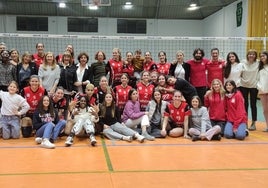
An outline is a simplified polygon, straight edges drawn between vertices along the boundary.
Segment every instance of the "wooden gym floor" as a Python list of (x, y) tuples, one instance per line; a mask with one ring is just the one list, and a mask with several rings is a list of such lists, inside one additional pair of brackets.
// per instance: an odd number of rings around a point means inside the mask
[(34, 138), (14, 140), (0, 140), (0, 188), (27, 187), (49, 188), (58, 187), (69, 188), (67, 187), (125, 188), (140, 187), (138, 188), (177, 187), (241, 187), (245, 188), (249, 187), (260, 188), (268, 187), (268, 132), (261, 132), (264, 128), (264, 122), (257, 122), (257, 131), (250, 132), (250, 136), (244, 141), (222, 139), (221, 141), (201, 141), (193, 142), (190, 140), (182, 138), (174, 138), (158, 139), (154, 141), (147, 141), (141, 144), (136, 141), (129, 143), (122, 141), (111, 141), (97, 137), (97, 147), (91, 147), (87, 139), (76, 139), (72, 147), (64, 147), (65, 137), (56, 142), (56, 149), (45, 149), (35, 144)]

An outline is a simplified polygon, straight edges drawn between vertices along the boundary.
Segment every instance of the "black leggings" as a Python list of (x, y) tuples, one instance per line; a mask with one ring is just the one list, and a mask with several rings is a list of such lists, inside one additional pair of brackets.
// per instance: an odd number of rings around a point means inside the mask
[(245, 102), (244, 105), (245, 103), (245, 109), (248, 115), (248, 106), (249, 101), (248, 100), (250, 94), (250, 104), (252, 119), (252, 121), (256, 121), (257, 119), (257, 105), (256, 107), (257, 100), (258, 90), (255, 88), (250, 88), (240, 87), (239, 89), (241, 92), (244, 98)]

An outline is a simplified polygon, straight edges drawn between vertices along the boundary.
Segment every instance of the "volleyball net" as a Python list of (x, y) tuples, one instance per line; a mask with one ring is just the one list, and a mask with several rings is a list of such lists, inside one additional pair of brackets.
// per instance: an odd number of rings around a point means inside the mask
[(36, 53), (35, 45), (39, 42), (43, 43), (45, 47), (45, 51), (51, 51), (56, 55), (64, 52), (67, 44), (71, 44), (74, 46), (76, 58), (80, 52), (84, 52), (88, 53), (90, 57), (89, 62), (94, 62), (95, 53), (100, 50), (104, 51), (108, 60), (112, 55), (112, 48), (121, 48), (122, 56), (124, 58), (127, 51), (135, 52), (137, 49), (141, 49), (143, 53), (147, 51), (151, 52), (153, 58), (157, 63), (158, 59), (157, 55), (159, 51), (166, 51), (168, 61), (173, 61), (176, 57), (176, 52), (180, 50), (184, 51), (185, 56), (185, 60), (192, 59), (194, 49), (201, 48), (205, 50), (205, 57), (210, 58), (210, 52), (212, 48), (218, 48), (220, 52), (220, 58), (226, 59), (227, 54), (231, 51), (233, 51), (237, 53), (240, 59), (246, 58), (247, 50), (251, 48), (255, 49), (259, 52), (267, 49), (267, 37), (175, 37), (153, 36), (114, 36), (84, 35), (62, 35), (40, 34), (14, 34), (0, 33), (0, 42), (5, 42), (8, 48), (8, 49), (15, 48), (22, 54), (26, 51), (33, 53)]

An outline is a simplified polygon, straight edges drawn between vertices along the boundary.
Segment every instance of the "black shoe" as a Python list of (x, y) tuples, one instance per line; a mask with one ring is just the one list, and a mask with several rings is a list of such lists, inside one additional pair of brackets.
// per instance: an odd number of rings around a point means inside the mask
[(216, 134), (215, 136), (214, 134), (211, 140), (216, 140), (220, 141), (222, 137), (221, 134)]
[(50, 138), (49, 141), (52, 143), (54, 143), (54, 139)]
[(198, 136), (192, 136), (192, 141), (194, 142), (202, 139)]
[(246, 137), (249, 136), (249, 132), (247, 128), (246, 131)]

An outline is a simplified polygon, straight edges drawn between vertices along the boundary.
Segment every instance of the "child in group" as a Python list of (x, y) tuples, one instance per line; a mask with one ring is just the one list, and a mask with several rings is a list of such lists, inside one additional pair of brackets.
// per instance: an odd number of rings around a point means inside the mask
[(152, 141), (156, 138), (148, 134), (147, 129), (150, 129), (150, 124), (148, 114), (150, 114), (146, 111), (141, 111), (140, 108), (140, 104), (138, 100), (138, 94), (136, 89), (132, 88), (128, 93), (128, 100), (125, 106), (123, 113), (122, 120), (126, 126), (132, 129), (136, 130), (138, 126), (140, 123), (142, 135), (143, 137), (144, 135), (145, 139)]
[(204, 106), (208, 108), (209, 114), (210, 119), (212, 126), (219, 125), (221, 128), (221, 134), (223, 137), (226, 120), (226, 110), (225, 91), (222, 82), (218, 79), (213, 79), (211, 85), (211, 89), (207, 91), (204, 97)]
[(21, 126), (22, 136), (25, 137), (29, 137), (33, 136), (33, 125), (32, 120), (34, 111), (35, 111), (42, 96), (47, 95), (47, 91), (41, 86), (40, 85), (40, 77), (39, 79), (38, 75), (32, 75), (30, 78), (29, 82), (29, 86), (24, 87), (21, 91), (21, 96), (25, 98), (27, 102), (30, 106), (30, 108), (27, 112), (21, 119)]
[(135, 131), (129, 128), (121, 122), (121, 119), (118, 107), (115, 104), (115, 102), (111, 93), (106, 93), (108, 94), (105, 94), (104, 102), (100, 105), (100, 112), (99, 110), (100, 118), (100, 125), (103, 126), (103, 134), (110, 139), (115, 140), (124, 140), (130, 142), (134, 139), (137, 139), (140, 143), (144, 142), (145, 139), (146, 138)]
[(231, 138), (235, 138), (239, 140), (244, 140), (247, 135), (246, 126), (247, 128), (246, 122), (247, 124), (247, 115), (244, 104), (244, 100), (243, 96), (237, 88), (235, 82), (232, 80), (227, 80), (224, 86), (224, 87), (226, 91), (226, 114), (227, 122), (225, 126), (224, 135), (225, 137), (229, 139)]
[(183, 101), (181, 92), (177, 90), (176, 89), (173, 96), (173, 100), (171, 103), (167, 104), (167, 106), (164, 113), (164, 117), (162, 125), (161, 136), (165, 137), (168, 135), (172, 137), (177, 137), (184, 136), (184, 138), (189, 138), (188, 134), (188, 116), (190, 115), (190, 111), (189, 106), (185, 101)]
[(95, 86), (93, 84), (89, 83), (86, 85), (85, 94), (86, 92), (86, 96), (88, 103), (89, 106), (97, 104), (97, 97), (95, 93), (94, 94), (94, 90)]
[(20, 138), (20, 116), (24, 114), (28, 111), (30, 107), (29, 105), (23, 97), (18, 94), (17, 94), (19, 87), (17, 83), (18, 82), (13, 81), (12, 80), (8, 86), (8, 92), (0, 91), (0, 98), (2, 101), (1, 111), (0, 126), (2, 126), (2, 135), (3, 139), (8, 139), (12, 138), (16, 139)]
[(97, 142), (94, 136), (95, 131), (94, 127), (96, 126), (93, 124), (99, 121), (98, 114), (98, 108), (97, 106), (91, 107), (89, 107), (87, 99), (85, 96), (81, 96), (78, 102), (78, 107), (74, 108), (71, 113), (74, 118), (73, 118), (75, 123), (72, 129), (70, 134), (67, 138), (65, 144), (66, 146), (70, 146), (73, 144), (74, 136), (79, 134), (81, 131), (85, 130), (85, 131), (89, 137), (91, 145), (94, 146), (95, 146)]
[(65, 126), (66, 122), (64, 121), (59, 120), (58, 116), (58, 112), (54, 109), (53, 104), (49, 96), (45, 95), (40, 100), (38, 104), (38, 106), (33, 115), (33, 127), (35, 131), (36, 129), (36, 135), (35, 142), (42, 145), (40, 146), (48, 149), (52, 149), (56, 147), (55, 146), (52, 142), (57, 138), (60, 131), (58, 130), (62, 130)]
[(146, 110), (147, 112), (148, 110), (148, 115), (150, 123), (150, 130), (147, 132), (151, 135), (156, 138), (164, 138), (166, 137), (161, 134), (162, 125), (164, 117), (164, 113), (166, 108), (169, 103), (166, 101), (162, 100), (161, 92), (159, 90), (155, 89), (152, 96), (152, 100), (148, 103)]
[(221, 134), (220, 136), (221, 131), (221, 127), (218, 125), (216, 125), (212, 127), (208, 111), (206, 107), (202, 106), (201, 100), (198, 96), (194, 96), (191, 101), (192, 108), (191, 109), (191, 119), (190, 117), (191, 123), (190, 121), (191, 128), (189, 129), (189, 133), (192, 137), (192, 141), (203, 140), (211, 140), (213, 136), (215, 140), (216, 138), (214, 135), (218, 135), (217, 136), (217, 140), (221, 140)]

